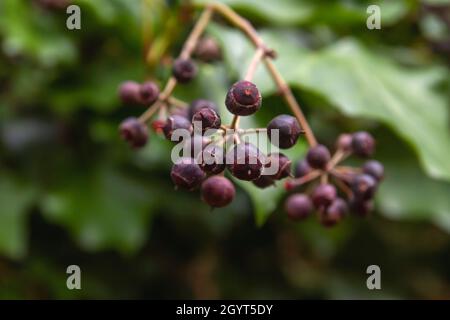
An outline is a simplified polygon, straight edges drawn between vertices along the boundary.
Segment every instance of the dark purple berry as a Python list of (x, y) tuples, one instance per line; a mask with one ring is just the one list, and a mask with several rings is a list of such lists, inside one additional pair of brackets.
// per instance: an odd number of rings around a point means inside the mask
[(207, 62), (212, 62), (221, 60), (222, 56), (222, 54), (221, 49), (216, 40), (210, 37), (205, 37), (201, 39), (200, 39), (195, 49), (194, 53), (195, 57), (202, 61)]
[(340, 198), (336, 198), (320, 215), (320, 220), (323, 225), (329, 227), (334, 225), (340, 221), (345, 215), (348, 211), (348, 207), (346, 202), (342, 199)]
[(262, 175), (256, 179), (252, 181), (253, 184), (259, 188), (263, 189), (268, 187), (270, 186), (274, 186), (275, 183), (272, 177), (267, 175)]
[[(184, 139), (182, 137), (188, 134), (192, 133), (193, 128), (191, 122), (186, 118), (182, 116), (178, 115), (172, 115), (167, 118), (167, 119), (163, 129), (164, 134), (168, 140), (179, 142)], [(189, 131), (187, 132), (180, 132), (181, 136), (178, 138), (174, 138), (172, 139), (173, 132), (179, 129), (183, 129)]]
[(367, 216), (370, 212), (372, 212), (374, 207), (373, 203), (374, 202), (370, 200), (366, 201), (360, 199), (354, 198), (350, 200), (350, 208), (353, 213), (359, 216), (363, 217)]
[(326, 167), (330, 159), (330, 153), (328, 149), (323, 145), (318, 145), (309, 149), (309, 150), (306, 157), (307, 160), (309, 165), (313, 168), (318, 169), (326, 169)]
[(131, 117), (124, 120), (121, 124), (119, 128), (120, 133), (122, 138), (130, 144), (134, 148), (138, 148), (142, 147), (147, 143), (148, 137), (148, 131), (146, 125), (141, 122), (136, 118)]
[(192, 190), (199, 186), (205, 176), (205, 174), (195, 162), (193, 158), (184, 157), (179, 159), (172, 167), (171, 172), (171, 177), (174, 184), (178, 187), (189, 190)]
[(201, 191), (202, 199), (208, 204), (213, 207), (222, 207), (226, 206), (231, 203), (234, 198), (235, 194), (235, 188), (230, 180), (222, 176), (212, 176), (204, 181), (201, 186)]
[(285, 210), (287, 213), (289, 218), (296, 221), (304, 219), (310, 215), (312, 211), (313, 206), (309, 197), (303, 194), (293, 194), (286, 199), (285, 206)]
[(194, 130), (195, 128), (195, 122), (199, 122), (201, 125), (201, 132), (204, 133), (208, 130), (211, 129), (216, 129), (220, 128), (221, 124), (221, 119), (217, 112), (214, 110), (210, 108), (202, 108), (194, 114), (192, 118), (192, 122), (194, 125)]
[[(197, 158), (197, 157), (204, 149), (210, 142), (210, 139), (206, 137), (199, 135), (195, 135), (191, 136), (183, 142), (183, 147), (187, 147), (183, 149), (183, 157), (188, 157)], [(185, 150), (189, 154), (184, 154)]]
[(207, 108), (212, 109), (218, 113), (218, 109), (217, 105), (213, 102), (205, 99), (197, 99), (193, 101), (192, 101), (189, 107), (189, 118), (192, 119), (193, 115), (199, 111), (204, 108)]
[(352, 135), (350, 134), (340, 134), (337, 140), (336, 147), (336, 148), (341, 150), (345, 152), (351, 152), (352, 150)]
[(197, 68), (195, 64), (192, 60), (188, 59), (182, 59), (180, 58), (175, 60), (172, 71), (173, 75), (177, 80), (180, 83), (186, 83), (190, 81), (194, 78), (197, 73)]
[[(280, 180), (290, 176), (291, 172), (291, 165), (292, 163), (290, 159), (285, 155), (281, 153), (270, 153), (267, 157), (267, 162), (265, 166), (266, 168), (275, 169), (277, 171), (269, 176), (274, 180)], [(267, 175), (264, 172), (263, 170), (263, 174), (263, 175)]]
[(363, 166), (363, 172), (370, 175), (375, 178), (378, 182), (382, 180), (384, 176), (384, 167), (379, 161), (373, 160), (368, 160)]
[[(297, 141), (302, 131), (298, 122), (296, 118), (289, 115), (282, 114), (272, 119), (269, 123), (267, 127), (267, 133), (268, 137), (272, 144), (282, 149), (286, 149), (292, 147)], [(278, 130), (278, 138), (276, 142), (275, 138), (277, 137), (276, 131)]]
[(316, 187), (312, 194), (311, 198), (313, 203), (316, 208), (326, 207), (330, 205), (336, 198), (337, 194), (336, 188), (333, 185), (329, 184), (320, 184), (320, 185)]
[(186, 108), (177, 107), (170, 110), (170, 115), (175, 115), (180, 116), (189, 120), (189, 122), (192, 118), (189, 113), (189, 110)]
[(204, 149), (202, 153), (198, 155), (197, 160), (201, 168), (205, 173), (213, 175), (213, 174), (217, 174), (225, 170), (226, 165), (225, 162), (225, 156), (224, 151), (222, 147), (214, 144), (208, 144)]
[(308, 162), (304, 159), (302, 160), (300, 160), (296, 163), (295, 170), (294, 174), (296, 178), (299, 178), (304, 176), (311, 172), (313, 169), (309, 166)]
[(249, 181), (257, 179), (261, 175), (264, 165), (266, 162), (264, 155), (260, 152), (258, 148), (252, 144), (248, 143), (240, 143), (227, 153), (226, 160), (227, 166), (230, 171), (232, 175), (239, 179)]
[(140, 84), (134, 81), (124, 81), (119, 87), (119, 96), (121, 100), (124, 104), (140, 104)]
[(375, 149), (375, 141), (373, 137), (368, 132), (362, 131), (361, 132), (357, 132), (352, 135), (352, 149), (355, 154), (361, 157), (369, 157), (374, 153)]
[(227, 108), (232, 114), (242, 116), (247, 116), (252, 114), (259, 110), (261, 106), (261, 102), (262, 98), (260, 93), (256, 86), (251, 82), (242, 80), (233, 84), (228, 92), (226, 97), (225, 104)]
[(377, 182), (375, 178), (370, 175), (366, 174), (359, 174), (354, 177), (351, 186), (356, 199), (367, 200), (368, 200), (372, 199), (376, 191), (377, 187)]
[(156, 83), (155, 83), (151, 81), (147, 81), (140, 86), (139, 93), (139, 98), (141, 103), (145, 105), (149, 105), (152, 104), (158, 99), (160, 91), (159, 88)]

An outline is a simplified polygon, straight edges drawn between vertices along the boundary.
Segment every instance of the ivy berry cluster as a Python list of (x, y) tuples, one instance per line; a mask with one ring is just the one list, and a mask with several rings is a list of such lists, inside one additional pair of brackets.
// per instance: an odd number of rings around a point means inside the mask
[[(373, 199), (379, 183), (384, 179), (384, 166), (376, 160), (367, 160), (361, 168), (338, 165), (350, 155), (354, 155), (365, 159), (372, 156), (375, 150), (375, 140), (369, 133), (362, 131), (351, 134), (341, 134), (338, 138), (336, 144), (336, 151), (332, 157), (328, 148), (323, 145), (315, 145), (308, 150), (305, 158), (296, 163), (295, 170), (295, 179), (286, 181), (285, 186), (286, 190), (297, 190), (303, 187), (308, 191), (295, 193), (286, 198), (285, 209), (289, 217), (294, 220), (301, 220), (306, 218), (316, 209), (321, 223), (325, 226), (332, 226), (339, 222), (349, 211), (360, 216), (367, 216), (373, 209)], [(344, 196), (340, 197), (339, 191)]]
[[(260, 189), (270, 187), (280, 180), (285, 179), (285, 189), (292, 193), (285, 202), (285, 210), (292, 220), (301, 220), (309, 216), (315, 208), (323, 225), (330, 226), (341, 220), (350, 209), (362, 217), (372, 210), (374, 193), (384, 174), (383, 166), (375, 160), (368, 160), (361, 169), (340, 165), (351, 154), (367, 158), (375, 152), (375, 140), (368, 132), (341, 135), (338, 139), (335, 153), (331, 156), (329, 149), (323, 145), (318, 144), (312, 130), (291, 90), (273, 63), (276, 53), (267, 47), (250, 23), (222, 3), (213, 3), (206, 6), (186, 41), (178, 58), (173, 61), (171, 76), (162, 90), (154, 81), (147, 81), (141, 84), (133, 81), (126, 81), (119, 87), (119, 96), (124, 104), (129, 104), (149, 106), (139, 118), (131, 117), (124, 120), (119, 127), (122, 138), (134, 148), (141, 148), (149, 141), (148, 124), (160, 135), (183, 146), (183, 151), (188, 150), (188, 156), (184, 155), (172, 165), (171, 178), (176, 187), (192, 191), (200, 188), (201, 198), (212, 207), (224, 207), (231, 203), (235, 196), (235, 186), (225, 175), (226, 171), (237, 179), (251, 182)], [(187, 103), (172, 96), (176, 85), (189, 83), (197, 74), (198, 68), (193, 57), (205, 62), (213, 62), (221, 59), (221, 50), (216, 42), (203, 34), (214, 13), (219, 14), (241, 30), (255, 46), (255, 53), (243, 79), (233, 84), (224, 98), (224, 104), (233, 117), (230, 124), (223, 124), (217, 106), (212, 100), (200, 99)], [(281, 114), (272, 119), (265, 128), (244, 129), (239, 127), (240, 118), (254, 114), (262, 107), (262, 95), (253, 80), (258, 64), (264, 64), (293, 115)], [(296, 144), (301, 135), (305, 136), (309, 146), (306, 158), (295, 164), (295, 174), (291, 174), (292, 161), (281, 152), (264, 154), (253, 144), (245, 140), (246, 135), (266, 133), (270, 142), (280, 149), (288, 149)], [(179, 135), (180, 130), (188, 134)]]

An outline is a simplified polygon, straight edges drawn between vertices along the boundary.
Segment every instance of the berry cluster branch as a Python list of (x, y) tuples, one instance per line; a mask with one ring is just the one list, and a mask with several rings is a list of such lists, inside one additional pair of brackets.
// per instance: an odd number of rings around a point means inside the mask
[[(277, 181), (285, 179), (285, 190), (292, 192), (285, 202), (285, 211), (292, 220), (302, 220), (316, 212), (323, 226), (335, 226), (349, 211), (363, 217), (372, 211), (374, 195), (384, 176), (383, 164), (375, 160), (368, 160), (360, 168), (341, 165), (351, 155), (365, 159), (370, 158), (375, 151), (375, 139), (366, 131), (342, 134), (338, 137), (334, 154), (324, 145), (318, 143), (292, 91), (274, 64), (275, 51), (268, 48), (250, 23), (224, 4), (213, 3), (206, 6), (188, 37), (178, 57), (173, 63), (171, 76), (161, 92), (156, 82), (148, 81), (141, 84), (133, 81), (125, 81), (119, 88), (120, 97), (124, 103), (150, 107), (138, 118), (130, 117), (122, 122), (119, 128), (122, 137), (134, 148), (144, 147), (148, 140), (147, 122), (157, 113), (157, 119), (150, 123), (154, 131), (183, 148), (183, 156), (174, 162), (171, 171), (171, 178), (176, 187), (192, 191), (200, 187), (202, 199), (212, 207), (223, 207), (231, 203), (235, 195), (234, 185), (225, 175), (225, 169), (236, 179), (247, 181), (262, 189), (275, 185)], [(223, 124), (216, 103), (205, 99), (196, 99), (188, 103), (174, 97), (173, 93), (177, 84), (186, 84), (196, 76), (197, 68), (194, 58), (207, 63), (221, 60), (222, 54), (220, 48), (214, 40), (203, 35), (215, 12), (220, 14), (243, 32), (255, 46), (255, 51), (242, 80), (237, 81), (229, 88), (224, 101), (226, 108), (233, 116), (230, 125)], [(294, 116), (281, 114), (273, 118), (265, 128), (239, 128), (240, 117), (254, 115), (262, 107), (262, 97), (260, 91), (252, 81), (260, 64), (264, 64), (270, 75)], [(298, 161), (295, 166), (295, 175), (291, 173), (292, 160), (281, 152), (271, 152), (265, 156), (255, 144), (240, 140), (244, 135), (265, 133), (270, 143), (281, 149), (293, 148), (301, 134), (305, 134), (309, 147), (305, 158)], [(181, 130), (186, 135), (180, 136)]]
[(295, 98), (290, 88), (276, 67), (272, 60), (276, 56), (275, 51), (268, 48), (249, 21), (239, 15), (225, 4), (219, 3), (211, 3), (209, 6), (226, 18), (236, 27), (242, 30), (247, 36), (258, 50), (262, 50), (264, 53), (262, 58), (267, 69), (291, 111), (297, 119), (305, 132), (306, 138), (310, 146), (316, 146), (317, 141), (311, 128), (299, 104)]
[[(268, 48), (249, 21), (239, 15), (225, 4), (219, 3), (212, 3), (207, 5), (201, 14), (194, 27), (187, 39), (179, 56), (180, 61), (187, 61), (191, 56), (193, 51), (215, 12), (219, 13), (245, 34), (256, 47), (256, 51), (244, 77), (244, 80), (251, 81), (260, 62), (263, 61), (267, 69), (291, 111), (299, 122), (310, 146), (315, 146), (317, 142), (312, 130), (290, 88), (274, 64), (271, 59), (275, 58), (275, 51)], [(152, 105), (148, 109), (139, 119), (143, 123), (147, 122), (162, 106), (165, 106), (177, 84), (177, 80), (173, 75), (168, 81), (164, 89), (160, 94), (157, 101)], [(239, 116), (235, 115), (230, 126), (231, 129), (239, 129)]]

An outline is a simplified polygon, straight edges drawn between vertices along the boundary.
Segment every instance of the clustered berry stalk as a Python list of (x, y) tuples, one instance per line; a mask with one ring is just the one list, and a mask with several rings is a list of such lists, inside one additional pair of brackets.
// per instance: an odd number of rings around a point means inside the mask
[[(123, 103), (151, 105), (139, 118), (128, 118), (120, 126), (121, 136), (136, 148), (142, 147), (148, 140), (147, 123), (158, 112), (158, 119), (151, 124), (157, 133), (162, 133), (170, 140), (184, 143), (192, 149), (192, 156), (180, 158), (171, 169), (171, 177), (176, 186), (190, 190), (200, 187), (203, 200), (213, 207), (221, 207), (227, 205), (233, 200), (235, 193), (234, 185), (223, 175), (226, 167), (235, 178), (250, 181), (259, 188), (265, 188), (275, 184), (276, 180), (292, 177), (290, 159), (280, 152), (263, 155), (255, 145), (240, 141), (243, 135), (266, 132), (271, 143), (282, 149), (292, 148), (302, 133), (306, 136), (309, 148), (306, 158), (296, 164), (295, 178), (286, 180), (285, 186), (287, 190), (297, 190), (308, 183), (319, 182), (311, 194), (294, 193), (287, 198), (285, 208), (290, 218), (297, 220), (305, 218), (316, 208), (322, 223), (326, 226), (335, 225), (348, 211), (347, 202), (341, 198), (334, 184), (346, 197), (354, 212), (364, 216), (371, 210), (374, 193), (383, 176), (383, 166), (377, 161), (367, 161), (362, 169), (338, 165), (352, 154), (367, 158), (374, 153), (375, 142), (371, 135), (365, 132), (341, 135), (338, 139), (335, 153), (331, 156), (327, 147), (318, 144), (313, 132), (290, 88), (272, 61), (277, 54), (266, 45), (251, 24), (227, 6), (220, 3), (211, 3), (205, 7), (172, 67), (172, 75), (161, 92), (156, 84), (151, 81), (141, 84), (131, 81), (122, 84), (119, 93)], [(176, 98), (172, 94), (177, 84), (184, 84), (194, 79), (198, 68), (191, 58), (195, 54), (198, 59), (209, 62), (221, 59), (221, 51), (213, 39), (202, 36), (215, 13), (219, 14), (244, 33), (254, 45), (255, 52), (243, 79), (233, 84), (225, 97), (225, 105), (233, 117), (229, 125), (222, 124), (216, 104), (208, 100), (198, 99), (189, 104)], [(295, 117), (283, 114), (272, 119), (266, 128), (240, 129), (239, 124), (240, 117), (252, 115), (262, 107), (262, 97), (253, 80), (257, 67), (263, 63), (289, 108)], [(187, 142), (174, 136), (177, 129), (184, 129), (191, 134)], [(221, 137), (218, 141), (203, 135), (207, 129), (216, 130)], [(275, 164), (278, 170), (267, 175), (268, 164)], [(202, 126), (202, 133), (195, 132), (193, 124), (199, 122)], [(224, 146), (231, 141), (234, 147), (225, 155)], [(227, 161), (205, 162), (205, 156)], [(271, 134), (276, 131), (280, 138), (275, 141)], [(200, 155), (195, 149), (197, 144), (201, 145)]]

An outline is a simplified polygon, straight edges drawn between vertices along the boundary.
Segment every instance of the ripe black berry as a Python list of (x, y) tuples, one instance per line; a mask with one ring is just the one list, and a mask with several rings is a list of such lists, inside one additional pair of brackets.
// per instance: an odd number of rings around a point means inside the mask
[(359, 174), (354, 177), (352, 183), (352, 190), (355, 196), (355, 198), (363, 200), (367, 200), (372, 199), (375, 193), (377, 186), (377, 182), (375, 178), (370, 175), (366, 174)]
[(124, 81), (119, 87), (119, 96), (121, 100), (124, 104), (140, 104), (140, 84), (134, 81)]
[(193, 101), (192, 101), (189, 107), (189, 118), (192, 119), (193, 115), (199, 111), (203, 108), (207, 108), (212, 109), (218, 113), (218, 109), (217, 105), (213, 102), (205, 99), (197, 99)]
[(192, 119), (192, 116), (190, 116), (189, 111), (187, 108), (176, 107), (171, 110), (170, 111), (170, 115), (176, 115), (181, 116), (189, 120)]
[(158, 98), (160, 92), (159, 88), (156, 83), (155, 83), (151, 81), (147, 81), (140, 86), (139, 91), (139, 98), (141, 103), (147, 105), (153, 104)]
[(183, 154), (183, 157), (190, 157), (195, 158), (200, 154), (209, 143), (210, 139), (201, 135), (193, 135), (188, 138), (183, 144), (186, 150), (182, 150), (190, 153), (188, 154)]
[(320, 220), (323, 225), (329, 227), (334, 225), (340, 221), (345, 215), (348, 211), (348, 207), (346, 203), (343, 199), (339, 198), (337, 198), (321, 213), (320, 218)]
[(296, 164), (294, 172), (295, 177), (297, 178), (302, 177), (309, 173), (313, 170), (305, 159), (301, 160), (299, 160)]
[(368, 160), (363, 166), (363, 172), (370, 175), (375, 178), (378, 182), (382, 180), (384, 176), (384, 166), (379, 162), (375, 160)]
[(242, 80), (233, 84), (228, 92), (226, 97), (225, 104), (228, 110), (233, 114), (241, 116), (245, 116), (250, 115), (256, 112), (261, 106), (261, 95), (255, 84), (248, 81)]
[(124, 120), (121, 124), (119, 128), (120, 133), (123, 139), (129, 143), (133, 148), (138, 148), (142, 147), (147, 143), (148, 137), (148, 131), (146, 125), (141, 122), (136, 118), (131, 117)]
[(370, 212), (372, 212), (374, 207), (373, 203), (374, 202), (369, 200), (367, 201), (355, 198), (350, 199), (350, 208), (353, 213), (359, 216), (363, 217), (367, 216)]
[(182, 59), (180, 58), (175, 60), (172, 71), (173, 75), (177, 80), (180, 83), (186, 83), (190, 81), (194, 78), (197, 73), (197, 68), (195, 64), (192, 60), (188, 59)]
[(352, 135), (350, 134), (342, 134), (337, 138), (336, 148), (341, 150), (345, 152), (351, 152), (352, 148)]
[(306, 158), (308, 162), (308, 163), (312, 168), (321, 169), (325, 169), (330, 159), (330, 154), (329, 149), (322, 145), (317, 145), (317, 146), (310, 148), (307, 154)]
[(172, 180), (176, 186), (188, 190), (192, 190), (199, 186), (205, 176), (204, 172), (200, 168), (195, 162), (193, 158), (182, 157), (172, 166), (171, 175)]
[(253, 184), (259, 188), (263, 189), (274, 185), (275, 183), (272, 177), (271, 177), (267, 175), (262, 175), (256, 179), (252, 181)]
[(201, 132), (203, 133), (210, 129), (216, 129), (220, 128), (221, 123), (221, 119), (217, 112), (214, 110), (210, 108), (202, 108), (194, 114), (192, 118), (192, 123), (197, 122), (201, 123)]
[(224, 151), (222, 147), (214, 144), (208, 144), (204, 149), (202, 153), (197, 156), (197, 161), (200, 165), (201, 169), (206, 173), (211, 175), (220, 173), (224, 170), (226, 166), (225, 161), (225, 156)]
[(364, 131), (360, 131), (362, 132), (357, 132), (352, 135), (352, 146), (353, 152), (357, 155), (361, 157), (368, 157), (372, 155), (374, 153), (375, 149), (375, 141), (373, 137), (368, 133)]
[[(296, 118), (289, 115), (282, 114), (272, 119), (269, 123), (267, 127), (267, 133), (268, 137), (272, 144), (282, 149), (286, 149), (292, 147), (297, 141), (302, 131), (298, 122)], [(278, 130), (278, 141), (274, 141), (274, 138), (277, 137), (276, 130)]]
[(320, 184), (320, 185), (316, 187), (312, 194), (312, 201), (315, 207), (317, 208), (326, 207), (330, 205), (336, 198), (337, 194), (336, 189), (333, 185), (329, 184)]
[(285, 206), (285, 210), (287, 213), (289, 218), (293, 220), (300, 220), (304, 219), (309, 216), (312, 211), (313, 207), (311, 201), (307, 195), (301, 194), (293, 194), (286, 199)]
[(194, 52), (195, 57), (202, 61), (207, 62), (219, 61), (222, 57), (222, 53), (219, 45), (218, 45), (217, 41), (210, 37), (205, 37), (201, 39), (200, 40), (197, 45)]
[(227, 153), (226, 160), (227, 166), (230, 171), (232, 175), (239, 179), (249, 181), (257, 179), (261, 174), (266, 160), (264, 156), (257, 147), (252, 144), (248, 143), (240, 143)]
[(267, 157), (267, 164), (264, 166), (268, 167), (277, 168), (277, 169), (276, 173), (270, 175), (270, 177), (274, 180), (280, 180), (289, 176), (291, 171), (291, 165), (292, 163), (290, 159), (285, 155), (281, 153), (270, 153)]
[(190, 121), (184, 117), (179, 115), (172, 115), (167, 118), (167, 119), (165, 124), (163, 128), (163, 131), (165, 135), (168, 140), (176, 141), (178, 142), (182, 140), (182, 138), (177, 138), (174, 140), (172, 140), (172, 136), (174, 131), (178, 129), (183, 129), (187, 130), (191, 133), (193, 129)]
[(208, 204), (213, 207), (223, 207), (231, 203), (235, 195), (235, 188), (230, 180), (222, 176), (212, 176), (204, 181), (201, 186), (201, 191), (202, 199)]

